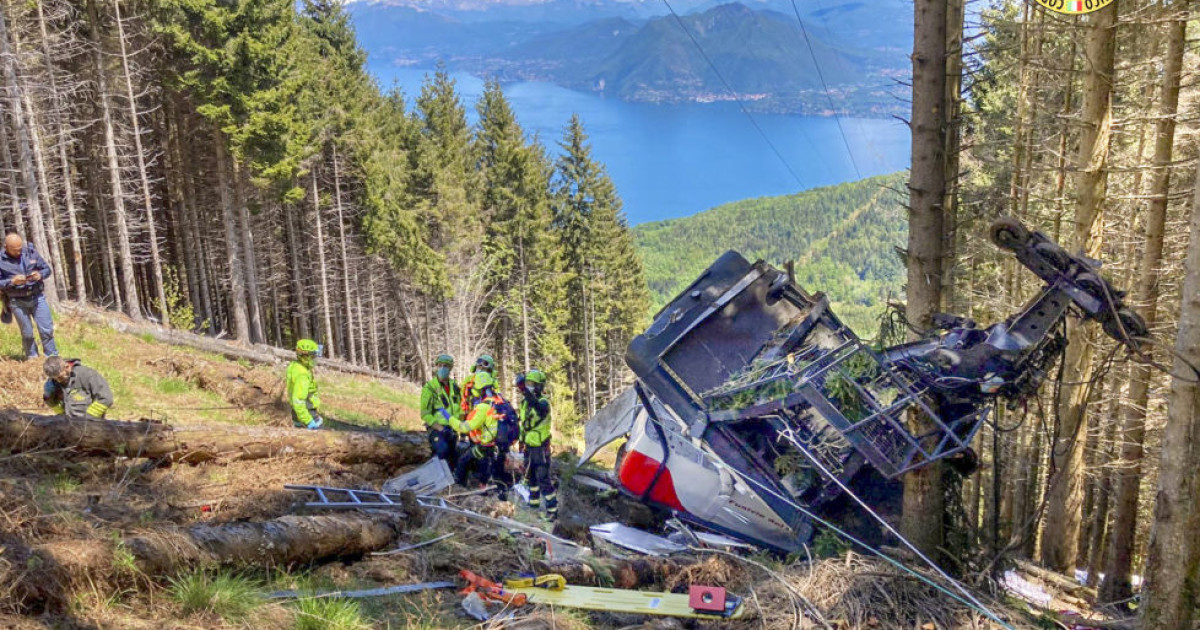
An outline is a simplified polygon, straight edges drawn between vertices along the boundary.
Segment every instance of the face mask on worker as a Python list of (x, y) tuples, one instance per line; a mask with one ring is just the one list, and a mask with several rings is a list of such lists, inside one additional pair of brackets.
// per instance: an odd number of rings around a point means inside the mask
[(436, 375), (439, 380), (445, 381), (449, 377), (451, 367), (443, 365), (438, 367), (436, 371)]

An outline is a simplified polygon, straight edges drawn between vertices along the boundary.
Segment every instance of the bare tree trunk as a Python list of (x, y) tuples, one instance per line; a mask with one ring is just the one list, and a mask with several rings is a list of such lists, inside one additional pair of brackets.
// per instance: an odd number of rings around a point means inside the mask
[(239, 233), (243, 255), (243, 267), (247, 297), (249, 333), (251, 343), (259, 343), (263, 341), (263, 332), (258, 279), (258, 268), (253, 237), (245, 192), (244, 174), (235, 160), (232, 164), (233, 170), (233, 188), (238, 224), (240, 228)]
[(1200, 551), (1196, 533), (1200, 527), (1197, 469), (1200, 465), (1197, 447), (1200, 441), (1200, 377), (1192, 366), (1200, 365), (1200, 168), (1197, 168), (1189, 226), (1190, 238), (1185, 262), (1178, 332), (1175, 343), (1167, 423), (1163, 433), (1157, 492), (1149, 548), (1141, 611), (1143, 628), (1191, 628), (1198, 598), (1196, 575)]
[(8, 131), (9, 127), (5, 118), (4, 112), (0, 111), (0, 167), (5, 171), (10, 199), (10, 207), (16, 231), (22, 234), (28, 234), (23, 214), (21, 210), (18, 177), (18, 169), (13, 161), (9, 146)]
[[(231, 166), (225, 143), (224, 135), (218, 131), (214, 131), (213, 139), (217, 161), (218, 188), (224, 219), (227, 272), (229, 276), (230, 314), (234, 331), (234, 338), (242, 342), (251, 342), (250, 326), (247, 311), (247, 300), (245, 288), (244, 261), (241, 251), (241, 239), (238, 234), (239, 217), (231, 197)], [(233, 173), (235, 180), (237, 175)]]
[(316, 240), (315, 247), (318, 253), (319, 268), (318, 273), (320, 279), (322, 314), (324, 342), (327, 346), (327, 356), (337, 356), (337, 349), (334, 343), (334, 337), (328, 285), (328, 268), (325, 255), (325, 239), (323, 229), (323, 221), (320, 209), (320, 202), (315, 165), (311, 175), (312, 191), (316, 230)]
[[(1140, 265), (1134, 303), (1139, 307), (1149, 329), (1153, 329), (1158, 319), (1159, 271), (1163, 252), (1165, 224), (1170, 188), (1170, 168), (1172, 159), (1186, 31), (1186, 10), (1167, 24), (1168, 40), (1161, 87), (1161, 97), (1155, 133), (1155, 147), (1150, 195), (1145, 224), (1145, 245)], [(1113, 601), (1124, 600), (1132, 595), (1132, 565), (1144, 455), (1145, 427), (1152, 367), (1139, 362), (1133, 369), (1122, 434), (1121, 467), (1117, 475), (1111, 536), (1105, 567), (1105, 577), (1098, 592), (1098, 601)], [(1170, 6), (1167, 11), (1179, 11), (1178, 7)], [(1146, 348), (1145, 352), (1152, 353), (1154, 348)]]
[(299, 207), (290, 205), (284, 208), (284, 220), (286, 245), (290, 258), (290, 266), (291, 292), (295, 311), (292, 318), (293, 334), (300, 338), (311, 338), (305, 287), (300, 277), (301, 271), (299, 253), (301, 246), (295, 227), (296, 214), (302, 211)]
[(367, 267), (369, 272), (368, 285), (370, 300), (370, 355), (372, 367), (376, 370), (380, 370), (379, 340), (379, 328), (380, 312), (377, 303), (377, 283), (378, 269), (374, 269), (368, 260)]
[(401, 532), (419, 527), (424, 513), (411, 503), (402, 510), (383, 513), (348, 512), (308, 515), (288, 515), (267, 521), (204, 524), (187, 527), (162, 528), (113, 540), (69, 540), (46, 543), (29, 549), (14, 548), (14, 554), (27, 559), (28, 576), (16, 590), (17, 602), (68, 607), (71, 595), (65, 590), (69, 585), (102, 583), (113, 571), (113, 559), (117, 545), (133, 559), (137, 573), (150, 576), (169, 576), (180, 571), (219, 567), (268, 568), (285, 568), (337, 557), (353, 558), (384, 548), (393, 543)]
[(143, 200), (143, 207), (146, 215), (155, 293), (157, 297), (159, 315), (163, 326), (170, 326), (170, 319), (167, 308), (161, 260), (155, 222), (151, 190), (141, 137), (141, 129), (130, 69), (123, 22), (120, 9), (120, 0), (113, 0), (114, 10), (120, 48), (121, 62), (124, 78), (136, 158)]
[[(912, 162), (910, 178), (907, 302), (906, 318), (917, 330), (927, 330), (931, 324), (931, 317), (941, 306), (944, 233), (944, 203), (946, 191), (946, 111), (944, 99), (946, 93), (947, 19), (947, 3), (943, 0), (916, 0), (915, 7), (913, 62), (913, 101), (910, 125), (912, 136)], [(917, 548), (928, 554), (938, 555), (944, 539), (944, 498), (941, 467), (935, 464), (906, 474), (905, 478), (901, 531)]]
[[(78, 226), (74, 184), (74, 171), (68, 158), (68, 149), (72, 141), (66, 130), (66, 126), (63, 121), (65, 114), (62, 110), (61, 97), (55, 74), (52, 69), (48, 74), (50, 85), (50, 93), (57, 109), (55, 113), (55, 129), (57, 140), (59, 161), (63, 179), (63, 193), (71, 241), (71, 259), (76, 285), (76, 299), (82, 302), (86, 299), (86, 292), (82, 249)], [(51, 51), (49, 45), (49, 38), (42, 2), (37, 2), (37, 8), (43, 55), (48, 65), (52, 62)], [(63, 268), (58, 277), (62, 280), (65, 294), (67, 285), (67, 270)]]
[[(29, 225), (34, 246), (48, 256), (52, 254), (48, 244), (41, 204), (43, 182), (39, 181), (34, 164), (34, 152), (38, 150), (32, 144), (31, 131), (27, 123), (33, 123), (32, 119), (27, 120), (22, 98), (24, 90), (19, 81), (14, 51), (10, 48), (10, 37), (5, 12), (0, 11), (0, 55), (3, 59), (2, 63), (5, 82), (9, 89), (9, 101), (18, 150), (19, 169), (25, 188), (29, 213)], [(52, 304), (57, 302), (56, 283), (52, 280), (45, 283), (45, 295)]]
[[(1084, 476), (1084, 447), (1088, 421), (1086, 411), (1090, 387), (1086, 385), (1093, 374), (1092, 345), (1088, 343), (1083, 322), (1072, 320), (1068, 323), (1068, 346), (1064, 357), (1063, 398), (1059, 408), (1059, 430), (1052, 445), (1052, 469), (1045, 527), (1056, 534), (1043, 540), (1041, 563), (1054, 570), (1070, 574), (1077, 566), (1078, 538), (1081, 523)], [(1102, 234), (1100, 218), (1107, 193), (1107, 165), (1112, 118), (1111, 96), (1113, 89), (1116, 7), (1111, 5), (1090, 15), (1091, 24), (1087, 41), (1087, 57), (1088, 61), (1082, 119), (1085, 125), (1078, 156), (1081, 170), (1077, 177), (1078, 200), (1075, 211), (1074, 243), (1087, 256), (1099, 259)]]
[(427, 440), (422, 432), (312, 431), (276, 427), (227, 425), (182, 427), (162, 424), (32, 415), (0, 411), (0, 432), (9, 450), (21, 452), (43, 448), (69, 448), (81, 453), (130, 456), (153, 459), (166, 458), (174, 462), (195, 463), (221, 458), (241, 461), (293, 455), (325, 457), (346, 464), (369, 462), (395, 468), (424, 462), (430, 456)]
[(351, 272), (347, 250), (347, 244), (341, 188), (339, 158), (336, 145), (332, 149), (332, 162), (334, 182), (334, 204), (337, 216), (341, 261), (346, 323), (345, 330), (347, 331), (346, 344), (349, 360), (353, 363), (359, 362), (359, 353), (356, 346), (355, 314), (352, 307), (354, 303), (351, 297), (351, 287), (350, 282)]
[(99, 21), (94, 0), (89, 3), (89, 11), (94, 26), (92, 30), (95, 49), (95, 66), (97, 78), (106, 156), (109, 173), (110, 192), (113, 202), (116, 233), (121, 276), (120, 285), (123, 290), (126, 313), (137, 322), (142, 318), (132, 257), (131, 240), (125, 206), (125, 196), (121, 179), (120, 166), (117, 150), (111, 104), (110, 106), (106, 71), (104, 67), (102, 48), (98, 33)]

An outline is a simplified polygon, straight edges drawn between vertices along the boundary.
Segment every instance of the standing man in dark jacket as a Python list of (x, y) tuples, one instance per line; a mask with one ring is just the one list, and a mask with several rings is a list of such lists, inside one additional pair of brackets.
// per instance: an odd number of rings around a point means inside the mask
[(43, 354), (56, 357), (58, 353), (53, 336), (53, 322), (50, 309), (43, 292), (45, 282), (52, 274), (51, 268), (32, 246), (25, 244), (21, 236), (15, 233), (10, 233), (5, 236), (3, 250), (0, 254), (0, 290), (8, 300), (12, 314), (16, 318), (23, 342), (23, 350), (26, 358), (36, 358), (38, 354), (38, 345), (33, 333), (35, 324), (41, 340)]

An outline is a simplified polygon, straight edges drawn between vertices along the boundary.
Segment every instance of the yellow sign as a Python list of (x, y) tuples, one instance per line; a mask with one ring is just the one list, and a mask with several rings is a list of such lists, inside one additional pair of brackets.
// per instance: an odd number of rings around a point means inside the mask
[(1038, 4), (1051, 11), (1062, 14), (1070, 15), (1074, 15), (1090, 13), (1103, 8), (1111, 4), (1115, 0), (1035, 0)]

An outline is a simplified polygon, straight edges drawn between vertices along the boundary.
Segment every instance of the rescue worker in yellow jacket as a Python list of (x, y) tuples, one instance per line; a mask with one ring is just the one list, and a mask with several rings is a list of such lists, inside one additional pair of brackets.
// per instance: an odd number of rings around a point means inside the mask
[(296, 346), (296, 359), (288, 365), (286, 373), (286, 391), (294, 426), (316, 430), (322, 426), (324, 420), (320, 414), (320, 402), (317, 385), (314, 374), (316, 357), (321, 349), (315, 341), (308, 339), (300, 339)]
[(504, 400), (495, 392), (495, 380), (489, 372), (479, 371), (472, 376), (472, 396), (478, 400), (465, 419), (458, 422), (456, 428), (458, 432), (467, 434), (472, 446), (460, 457), (454, 470), (457, 484), (465, 486), (472, 468), (482, 484), (487, 484), (491, 480), (496, 459), (496, 440), (502, 415), (498, 407)]
[(97, 420), (103, 419), (107, 411), (114, 404), (114, 397), (106, 380), (95, 370), (84, 365), (77, 359), (63, 360), (57, 356), (47, 357), (43, 367), (47, 379), (44, 385), (43, 401), (58, 413), (73, 417), (84, 417)]
[(463, 415), (460, 411), (461, 394), (459, 385), (450, 374), (454, 364), (453, 358), (446, 353), (436, 357), (434, 377), (427, 381), (422, 388), (420, 396), (420, 409), (421, 417), (427, 429), (431, 450), (435, 457), (445, 460), (453, 471), (457, 461), (457, 435), (454, 428)]
[(516, 384), (521, 398), (517, 410), (519, 422), (521, 447), (525, 454), (527, 464), (526, 479), (530, 495), (529, 506), (539, 512), (544, 498), (547, 515), (552, 519), (556, 518), (558, 507), (556, 490), (551, 474), (551, 417), (549, 400), (544, 394), (548, 376), (540, 370), (532, 370), (527, 374), (518, 374)]

